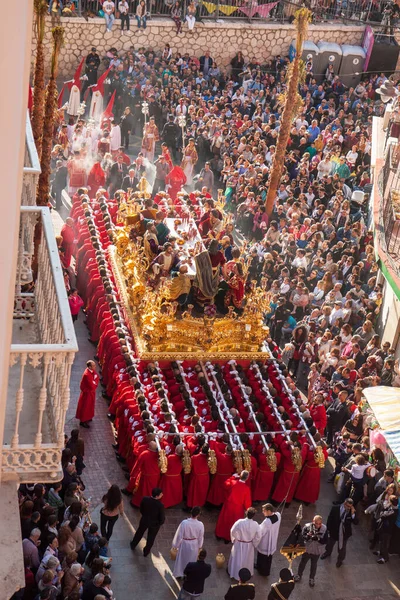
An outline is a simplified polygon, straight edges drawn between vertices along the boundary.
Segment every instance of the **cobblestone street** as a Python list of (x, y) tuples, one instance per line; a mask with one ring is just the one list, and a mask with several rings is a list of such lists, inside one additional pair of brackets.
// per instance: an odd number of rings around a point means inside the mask
[[(152, 552), (148, 558), (142, 557), (143, 542), (133, 553), (128, 546), (139, 521), (139, 511), (131, 507), (129, 500), (125, 498), (125, 517), (117, 522), (110, 544), (110, 549), (113, 560), (111, 574), (113, 581), (112, 587), (118, 600), (128, 600), (132, 598), (165, 600), (177, 598), (179, 587), (172, 574), (173, 563), (170, 558), (169, 552), (173, 535), (178, 524), (186, 516), (180, 508), (168, 509), (166, 522), (159, 534)], [(315, 588), (311, 590), (308, 585), (308, 570), (304, 575), (302, 583), (297, 585), (291, 597), (295, 600), (302, 598), (331, 600), (348, 599), (378, 599), (387, 600), (400, 596), (400, 565), (398, 557), (392, 557), (387, 565), (376, 565), (376, 558), (368, 549), (368, 522), (362, 517), (359, 525), (353, 528), (354, 534), (348, 545), (348, 553), (345, 563), (339, 570), (335, 567), (336, 559), (334, 555), (330, 559), (319, 563)], [(85, 460), (86, 468), (83, 474), (87, 497), (92, 497), (92, 519), (98, 522), (102, 496), (112, 483), (118, 483), (122, 488), (126, 482), (123, 471), (114, 457), (112, 427), (107, 418), (107, 404), (98, 391), (95, 418), (89, 430), (80, 430), (85, 442)], [(222, 600), (230, 584), (226, 571), (215, 569), (215, 554), (222, 551), (228, 560), (230, 546), (217, 542), (214, 535), (217, 512), (204, 509), (202, 519), (205, 525), (205, 547), (208, 552), (208, 559), (213, 565), (212, 576), (207, 580), (204, 596), (205, 600)], [(75, 359), (71, 382), (71, 402), (66, 425), (67, 432), (78, 424), (74, 416), (79, 392), (79, 382), (87, 360), (95, 355), (95, 350), (87, 338), (87, 331), (81, 314), (75, 328), (80, 350)], [(333, 488), (323, 481), (320, 499), (316, 506), (304, 507), (304, 524), (318, 512), (326, 519), (335, 494)], [(256, 598), (260, 600), (265, 597), (271, 583), (277, 580), (280, 569), (288, 564), (285, 558), (276, 552), (273, 562), (272, 575), (267, 579), (255, 575), (253, 579), (257, 589)], [(279, 539), (282, 543), (294, 525), (299, 503), (294, 502), (285, 510)], [(330, 466), (328, 465), (322, 479), (326, 481)], [(294, 564), (295, 573), (299, 558)], [(260, 508), (259, 521), (262, 517)]]

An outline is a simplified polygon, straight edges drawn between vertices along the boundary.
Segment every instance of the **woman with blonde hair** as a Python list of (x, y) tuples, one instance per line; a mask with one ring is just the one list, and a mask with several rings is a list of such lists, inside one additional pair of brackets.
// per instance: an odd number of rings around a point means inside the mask
[(326, 294), (333, 289), (333, 285), (332, 274), (330, 271), (327, 271), (322, 278), (321, 282), (322, 281), (323, 282), (325, 294)]
[(76, 552), (76, 542), (72, 535), (71, 530), (69, 526), (65, 525), (60, 528), (58, 536), (59, 546), (59, 557), (61, 561), (64, 557), (73, 552)]
[(355, 331), (355, 335), (357, 335), (360, 337), (360, 341), (359, 341), (361, 349), (363, 350), (374, 335), (375, 333), (372, 322), (367, 319), (362, 326)]

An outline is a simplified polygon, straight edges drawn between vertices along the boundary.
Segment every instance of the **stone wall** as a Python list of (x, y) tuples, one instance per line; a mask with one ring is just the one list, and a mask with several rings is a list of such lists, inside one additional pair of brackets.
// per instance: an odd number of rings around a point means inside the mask
[[(287, 24), (233, 22), (226, 20), (222, 23), (207, 21), (203, 24), (197, 24), (193, 33), (188, 32), (185, 24), (183, 34), (177, 35), (174, 23), (168, 19), (150, 19), (146, 30), (137, 30), (136, 20), (131, 23), (131, 33), (121, 35), (119, 21), (115, 22), (112, 32), (105, 32), (104, 20), (100, 18), (86, 20), (82, 18), (61, 18), (62, 24), (66, 30), (65, 43), (61, 53), (59, 75), (65, 80), (71, 77), (83, 55), (88, 53), (92, 45), (96, 46), (101, 57), (105, 55), (107, 49), (114, 47), (120, 50), (128, 50), (130, 46), (152, 48), (156, 50), (162, 50), (167, 42), (171, 45), (173, 52), (186, 52), (199, 57), (206, 49), (210, 50), (213, 57), (220, 66), (226, 66), (238, 50), (242, 50), (245, 58), (258, 57), (261, 61), (277, 54), (287, 54), (289, 46), (295, 35), (295, 26)], [(361, 44), (364, 26), (353, 26), (322, 24), (309, 26), (308, 39), (316, 42), (322, 40), (344, 44)], [(49, 66), (51, 51), (51, 21), (48, 17), (45, 40), (47, 67)], [(34, 60), (34, 47), (31, 58)]]

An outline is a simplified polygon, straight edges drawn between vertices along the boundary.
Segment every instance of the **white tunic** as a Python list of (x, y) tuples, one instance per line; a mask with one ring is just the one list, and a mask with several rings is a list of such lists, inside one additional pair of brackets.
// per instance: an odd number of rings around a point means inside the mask
[(228, 564), (228, 570), (230, 577), (239, 580), (239, 571), (243, 568), (248, 568), (251, 574), (254, 575), (254, 557), (255, 549), (258, 545), (260, 540), (260, 527), (258, 523), (252, 519), (244, 518), (235, 522), (231, 529), (231, 540), (233, 544)]
[(67, 110), (68, 115), (75, 116), (77, 117), (80, 106), (80, 92), (79, 88), (75, 85), (72, 85), (70, 93), (68, 105)]
[(192, 518), (186, 519), (179, 525), (172, 542), (172, 546), (178, 549), (173, 572), (174, 577), (182, 577), (186, 566), (189, 562), (193, 562), (197, 561), (199, 551), (202, 547), (204, 538), (204, 524), (196, 519)]
[(103, 109), (103, 96), (99, 90), (96, 90), (92, 96), (89, 114), (90, 118), (95, 120), (96, 124), (100, 122), (102, 117)]
[(281, 521), (281, 513), (274, 513), (278, 517), (278, 521), (273, 524), (269, 518), (264, 519), (260, 526), (261, 538), (259, 544), (257, 548), (258, 552), (265, 555), (272, 555), (276, 551), (277, 543)]
[(111, 128), (110, 135), (110, 147), (112, 152), (114, 151), (118, 151), (121, 146), (121, 133), (120, 126), (116, 125)]

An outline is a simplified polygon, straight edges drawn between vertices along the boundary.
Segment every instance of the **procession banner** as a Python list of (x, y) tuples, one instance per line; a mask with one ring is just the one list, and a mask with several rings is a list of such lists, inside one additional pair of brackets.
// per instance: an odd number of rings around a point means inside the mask
[(362, 69), (365, 71), (367, 70), (371, 55), (374, 44), (374, 32), (372, 28), (368, 25), (365, 29), (362, 43), (362, 47), (364, 50), (366, 55), (364, 64)]
[(240, 7), (238, 8), (250, 18), (252, 18), (256, 12), (262, 17), (266, 18), (273, 7), (279, 3), (277, 2), (270, 3), (258, 5), (257, 2), (253, 2), (249, 7)]
[(257, 11), (260, 16), (264, 18), (266, 18), (270, 12), (278, 3), (279, 2), (273, 2), (271, 3), (264, 4), (258, 6), (258, 10)]
[(211, 2), (202, 2), (202, 4), (207, 10), (210, 14), (214, 12), (215, 12), (216, 8), (216, 4)]
[(252, 18), (257, 11), (258, 10), (258, 6), (257, 3), (255, 4), (253, 4), (249, 7), (239, 7), (239, 11), (240, 10), (245, 14), (246, 14), (248, 18)]
[(238, 8), (237, 6), (225, 5), (219, 5), (219, 10), (223, 13), (228, 16), (234, 13)]

